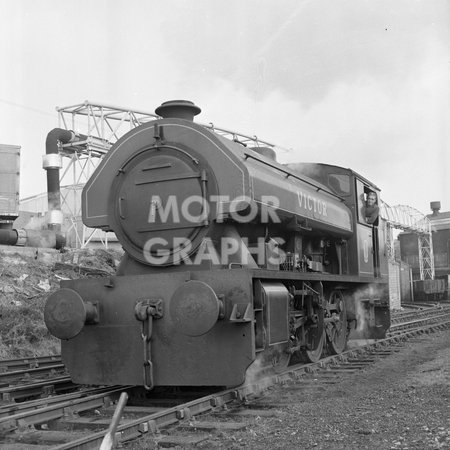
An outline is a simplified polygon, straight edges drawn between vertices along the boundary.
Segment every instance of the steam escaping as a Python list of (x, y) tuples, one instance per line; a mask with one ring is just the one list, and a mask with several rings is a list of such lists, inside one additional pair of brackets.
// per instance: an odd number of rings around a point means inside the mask
[(245, 380), (244, 385), (258, 385), (258, 390), (264, 390), (268, 388), (272, 384), (268, 376), (266, 376), (268, 367), (264, 363), (264, 356), (261, 354), (259, 354), (254, 361), (248, 368), (246, 372)]
[(251, 365), (248, 367), (246, 372), (245, 379), (245, 384), (254, 384), (258, 382), (258, 380), (262, 378), (262, 356), (258, 355)]
[(63, 248), (66, 244), (66, 223), (63, 224), (60, 231), (48, 229), (48, 218), (47, 214), (36, 213), (24, 210), (26, 211), (20, 211), (19, 217), (14, 221), (13, 230), (16, 235), (16, 242), (6, 244), (11, 245), (44, 248)]
[(366, 330), (367, 330), (369, 321), (368, 313), (367, 309), (361, 301), (357, 301), (356, 304), (356, 322), (357, 326), (356, 328), (356, 332), (359, 332), (363, 333), (365, 329)]
[(351, 348), (365, 343), (369, 343), (376, 339), (384, 338), (386, 330), (389, 328), (389, 313), (386, 314), (386, 307), (388, 310), (388, 304), (384, 305), (384, 300), (386, 296), (385, 287), (381, 285), (380, 286), (370, 285), (352, 292), (346, 299), (347, 313), (348, 319), (354, 323), (350, 333), (348, 347)]
[(290, 355), (285, 350), (285, 345), (281, 344), (270, 346), (269, 350), (259, 353), (256, 358), (246, 371), (245, 381), (244, 385), (258, 385), (258, 390), (264, 390), (273, 384), (270, 380), (270, 376), (286, 368), (290, 359)]
[(37, 230), (46, 229), (48, 225), (45, 215), (30, 213), (21, 211), (19, 218), (14, 222), (14, 228), (20, 228)]

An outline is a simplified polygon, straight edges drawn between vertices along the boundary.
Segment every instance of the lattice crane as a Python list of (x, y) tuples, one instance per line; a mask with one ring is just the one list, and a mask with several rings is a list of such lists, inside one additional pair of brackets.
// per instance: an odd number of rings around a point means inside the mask
[(419, 259), (420, 277), (421, 280), (434, 279), (435, 274), (431, 226), (430, 220), (421, 212), (409, 206), (401, 205), (390, 206), (383, 201), (380, 208), (380, 216), (387, 221), (387, 246), (390, 259), (394, 258), (393, 237), (393, 228), (414, 233), (418, 236)]

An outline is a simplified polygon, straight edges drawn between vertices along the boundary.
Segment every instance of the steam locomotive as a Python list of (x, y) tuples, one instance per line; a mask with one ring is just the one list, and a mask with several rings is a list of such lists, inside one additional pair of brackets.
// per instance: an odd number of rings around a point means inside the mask
[(189, 101), (168, 101), (155, 110), (159, 118), (131, 130), (114, 144), (83, 189), (82, 198), (83, 221), (87, 226), (115, 232), (125, 252), (115, 277), (62, 281), (60, 289), (48, 298), (45, 308), (45, 322), (50, 332), (62, 340), (62, 358), (74, 382), (83, 384), (144, 386), (147, 390), (159, 386), (235, 386), (242, 383), (250, 366), (281, 368), (295, 361), (317, 361), (325, 353), (339, 354), (345, 349), (349, 339), (374, 339), (384, 337), (390, 323), (387, 286), (387, 268), (383, 220), (376, 228), (366, 223), (363, 212), (365, 195), (370, 191), (380, 193), (375, 185), (352, 170), (326, 164), (278, 164), (272, 147), (248, 146), (193, 121), (201, 109)]

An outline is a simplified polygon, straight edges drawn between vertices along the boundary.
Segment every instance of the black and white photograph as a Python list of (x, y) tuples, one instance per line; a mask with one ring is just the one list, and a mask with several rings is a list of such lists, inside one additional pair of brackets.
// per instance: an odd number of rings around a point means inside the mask
[(0, 389), (0, 449), (18, 450), (67, 449), (217, 449), (430, 450), (450, 448), (450, 6), (449, 0), (0, 0)]

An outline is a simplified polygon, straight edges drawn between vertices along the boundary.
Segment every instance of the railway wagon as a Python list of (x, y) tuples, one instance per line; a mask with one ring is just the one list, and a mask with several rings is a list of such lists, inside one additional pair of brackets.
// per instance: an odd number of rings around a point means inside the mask
[(82, 198), (83, 221), (87, 226), (114, 231), (123, 246), (124, 254), (115, 276), (93, 279), (61, 281), (61, 289), (48, 298), (45, 308), (45, 322), (51, 333), (62, 340), (62, 358), (74, 382), (83, 384), (155, 386), (234, 386), (243, 383), (249, 368), (281, 368), (295, 361), (316, 361), (325, 353), (341, 353), (352, 338), (383, 338), (390, 324), (387, 288), (387, 265), (382, 220), (377, 228), (366, 223), (363, 210), (365, 194), (380, 191), (375, 185), (352, 170), (327, 164), (279, 164), (273, 148), (248, 145), (193, 121), (201, 109), (189, 101), (168, 101), (155, 110), (159, 118), (131, 130), (114, 144), (83, 189)]
[(447, 298), (448, 288), (448, 282), (444, 277), (432, 279), (422, 280), (417, 280), (413, 282), (414, 290), (414, 300), (436, 301), (443, 300)]

